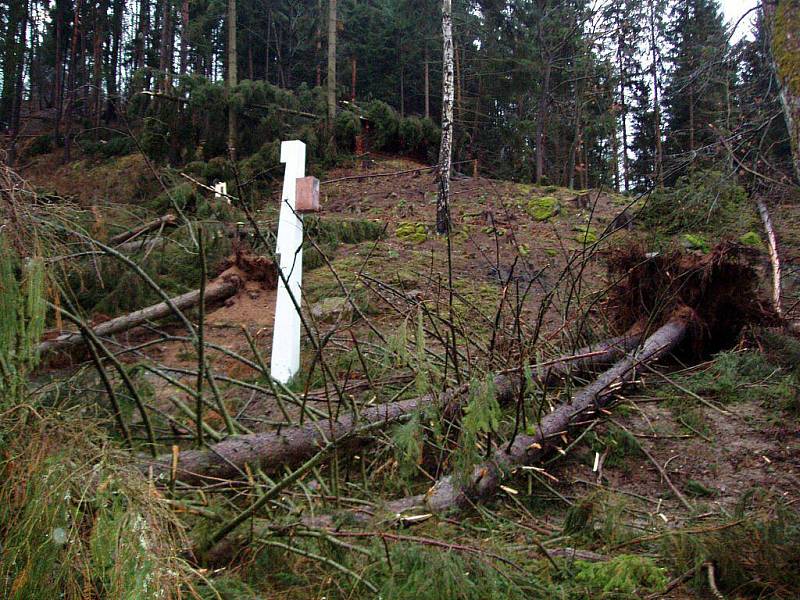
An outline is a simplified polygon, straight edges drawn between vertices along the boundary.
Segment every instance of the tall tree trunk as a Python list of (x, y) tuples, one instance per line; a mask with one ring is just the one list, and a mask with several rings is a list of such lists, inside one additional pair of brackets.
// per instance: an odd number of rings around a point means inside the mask
[(71, 142), (72, 112), (76, 97), (77, 92), (76, 87), (76, 81), (78, 66), (78, 47), (81, 27), (80, 18), (80, 14), (82, 6), (82, 0), (76, 0), (73, 24), (72, 38), (70, 48), (70, 57), (69, 72), (66, 90), (69, 96), (66, 105), (64, 113), (64, 149), (63, 162), (68, 162), (71, 158)]
[(658, 48), (656, 42), (655, 11), (655, 2), (651, 0), (650, 7), (650, 29), (651, 63), (651, 77), (653, 81), (654, 101), (654, 130), (656, 150), (654, 172), (658, 189), (664, 187), (663, 153), (661, 135), (661, 114), (658, 73)]
[[(140, 0), (139, 9), (139, 21), (134, 50), (134, 70), (141, 70), (147, 68), (147, 44), (150, 33), (150, 7), (149, 0)], [(147, 88), (149, 88), (150, 74), (146, 72), (143, 77), (131, 91), (135, 93)]]
[(626, 87), (626, 81), (624, 63), (621, 49), (624, 44), (624, 36), (620, 41), (619, 59), (620, 81), (621, 128), (622, 132), (622, 163), (624, 190), (628, 191), (629, 187), (629, 177), (628, 148), (627, 116), (628, 110), (625, 91)]
[(425, 118), (430, 118), (430, 69), (429, 54), (426, 41), (424, 56), (424, 110)]
[(228, 107), (228, 146), (229, 158), (234, 163), (237, 159), (237, 152), (236, 148), (237, 138), (237, 124), (236, 111), (230, 97), (234, 88), (237, 84), (237, 9), (236, 0), (228, 0), (228, 11), (227, 20), (228, 38), (227, 61), (227, 92), (229, 104)]
[[(265, 48), (265, 57), (264, 80), (269, 83), (270, 50), (271, 39), (272, 21), (272, 9), (270, 8), (268, 13), (267, 34)], [(319, 82), (318, 85), (319, 88)]]
[(690, 152), (694, 152), (695, 148), (695, 97), (693, 89), (690, 86), (688, 102), (689, 112), (689, 148)]
[(327, 62), (327, 114), (329, 131), (332, 131), (333, 124), (336, 114), (336, 59), (337, 25), (337, 0), (329, 0), (328, 20), (327, 39), (328, 43)]
[(795, 0), (779, 0), (775, 2), (766, 2), (762, 4), (766, 19), (771, 61), (772, 67), (779, 86), (779, 96), (786, 125), (788, 130), (795, 178), (800, 183), (800, 69), (797, 65), (797, 58), (800, 54), (800, 4)]
[(3, 46), (4, 50), (3, 62), (2, 93), (0, 100), (0, 129), (4, 126), (11, 127), (15, 90), (17, 60), (21, 60), (21, 53), (18, 42), (19, 24), (25, 21), (21, 18), (22, 12), (21, 8), (23, 0), (17, 0), (12, 4), (7, 4), (5, 37)]
[(316, 30), (315, 34), (316, 40), (315, 54), (316, 70), (316, 87), (321, 87), (322, 83), (322, 36), (323, 12), (323, 5), (322, 0), (317, 0), (317, 9)]
[(189, 14), (189, 0), (182, 0), (181, 11), (181, 29), (180, 52), (180, 74), (183, 75), (187, 72), (188, 60)]
[(119, 92), (118, 78), (120, 58), (120, 49), (122, 42), (122, 24), (124, 16), (125, 4), (125, 0), (113, 0), (113, 19), (111, 45), (111, 57), (108, 75), (108, 96), (107, 109), (106, 113), (109, 120), (115, 117), (119, 100), (118, 96)]
[(618, 194), (620, 190), (620, 172), (619, 149), (619, 145), (616, 126), (611, 130), (612, 154), (613, 155), (612, 162), (612, 169), (614, 181), (614, 189)]
[(449, 198), (450, 194), (450, 177), (452, 165), (453, 124), (454, 96), (454, 59), (452, 29), (452, 0), (442, 0), (443, 64), (443, 71), (441, 137), (439, 164), (439, 191), (437, 201), (436, 230), (440, 234), (449, 234), (450, 230)]
[(56, 110), (54, 125), (54, 140), (57, 144), (60, 136), (60, 123), (62, 115), (63, 105), (63, 81), (64, 61), (63, 54), (64, 16), (64, 0), (56, 0), (55, 11), (55, 53), (54, 76), (53, 103)]
[(10, 129), (11, 131), (11, 141), (8, 159), (11, 164), (16, 163), (16, 143), (20, 131), (21, 115), (24, 87), (24, 70), (27, 41), (27, 35), (29, 11), (28, 0), (22, 0), (24, 5), (22, 17), (20, 21), (20, 30), (17, 57), (15, 65), (16, 71), (14, 75), (14, 85), (12, 101)]
[(543, 78), (542, 91), (539, 102), (536, 130), (536, 182), (541, 183), (543, 177), (544, 161), (544, 125), (546, 116), (552, 67), (552, 63), (549, 57), (546, 57), (545, 69)]
[(252, 38), (248, 33), (248, 78), (252, 81), (254, 78), (254, 64), (253, 51)]
[(170, 71), (171, 63), (171, 50), (172, 16), (172, 4), (171, 0), (163, 0), (161, 8), (161, 33), (159, 47), (160, 90), (167, 92), (171, 85)]
[(354, 54), (351, 58), (351, 102), (354, 104), (356, 101), (356, 95), (357, 73), (357, 59)]
[(402, 62), (402, 57), (401, 55), (400, 66), (400, 75), (399, 79), (400, 93), (400, 111), (401, 117), (405, 117), (405, 89), (404, 70), (404, 66)]
[(95, 128), (94, 137), (98, 138), (102, 111), (102, 52), (106, 28), (106, 2), (102, 0), (93, 5), (93, 18), (94, 22), (92, 59), (93, 65), (92, 81), (93, 83), (93, 98), (92, 107), (93, 123)]

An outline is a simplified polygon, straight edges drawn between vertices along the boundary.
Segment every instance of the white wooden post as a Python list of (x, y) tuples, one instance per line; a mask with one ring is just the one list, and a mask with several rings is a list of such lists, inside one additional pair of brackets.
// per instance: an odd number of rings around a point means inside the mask
[(228, 204), (231, 204), (230, 197), (227, 196), (227, 186), (226, 182), (221, 182), (214, 185), (215, 194), (214, 197), (215, 199), (219, 199), (224, 197), (227, 200)]
[(286, 383), (298, 372), (300, 365), (300, 348), (301, 320), (291, 296), (300, 308), (301, 304), (303, 223), (302, 217), (295, 212), (296, 190), (296, 180), (305, 176), (306, 145), (300, 141), (282, 141), (280, 161), (286, 164), (278, 228), (276, 251), (279, 261), (279, 266), (288, 285), (288, 290), (281, 278), (278, 282), (271, 361), (271, 376), (282, 383)]

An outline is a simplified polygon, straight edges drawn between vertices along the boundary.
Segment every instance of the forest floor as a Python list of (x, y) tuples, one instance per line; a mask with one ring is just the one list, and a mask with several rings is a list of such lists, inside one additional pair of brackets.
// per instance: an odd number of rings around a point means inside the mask
[[(499, 330), (496, 351), (499, 357), (521, 323), (528, 333), (541, 318), (542, 339), (537, 358), (549, 357), (578, 344), (570, 336), (577, 315), (586, 315), (586, 335), (601, 340), (616, 330), (613, 319), (605, 314), (602, 291), (608, 282), (605, 258), (615, 246), (642, 241), (640, 231), (626, 227), (594, 246), (632, 199), (595, 190), (579, 193), (566, 189), (460, 176), (452, 180), (452, 247), (434, 233), (437, 182), (432, 172), (414, 160), (385, 156), (325, 172), (321, 188), (321, 221), (371, 221), (384, 230), (382, 238), (339, 242), (327, 257), (331, 264), (317, 264), (303, 275), (304, 304), (319, 336), (329, 341), (330, 362), (345, 391), (361, 403), (392, 398), (414, 380), (414, 371), (388, 360), (374, 331), (384, 332), (389, 345), (412, 345), (422, 305), (457, 322), (460, 332), (475, 340), (464, 349), (478, 353)], [(672, 578), (683, 574), (674, 570), (698, 559), (681, 537), (671, 549), (659, 546), (666, 532), (698, 531), (701, 537), (739, 517), (743, 505), (779, 503), (798, 512), (800, 497), (800, 422), (788, 411), (796, 394), (774, 349), (758, 334), (748, 332), (739, 345), (689, 365), (672, 360), (665, 369), (642, 374), (635, 392), (622, 398), (607, 420), (595, 422), (582, 441), (564, 455), (555, 454), (541, 471), (517, 475), (490, 504), (491, 511), (477, 510), (458, 521), (431, 518), (406, 533), (428, 540), (440, 540), (497, 553), (559, 590), (559, 598), (644, 597), (647, 587), (642, 581), (620, 584), (620, 592), (592, 591), (594, 582), (572, 588), (548, 564), (543, 550), (575, 547), (598, 553), (618, 566), (630, 553), (651, 559)], [(70, 198), (101, 221), (105, 236), (145, 218), (135, 205), (159, 192), (149, 167), (140, 158), (126, 157), (103, 163), (81, 161), (61, 167), (55, 154), (35, 158), (21, 173), (38, 189)], [(283, 566), (274, 563), (267, 565), (251, 557), (219, 575), (234, 574), (251, 595), (224, 595), (229, 598), (368, 597), (330, 580), (334, 576), (309, 558), (285, 555)], [(276, 292), (249, 281), (234, 297), (207, 310), (206, 341), (243, 356), (252, 356), (245, 328), (265, 358), (270, 354)], [(130, 366), (144, 361), (191, 387), (198, 359), (192, 342), (173, 339), (185, 335), (176, 322), (158, 328), (143, 327), (117, 337), (117, 344), (142, 348), (123, 357)], [(356, 464), (347, 462), (346, 494), (374, 502), (426, 489), (430, 481), (405, 477), (388, 442), (373, 455), (369, 481), (360, 482)], [(268, 431), (281, 417), (274, 400), (249, 387), (219, 382), (228, 410), (252, 431)], [(795, 278), (791, 264), (800, 261), (800, 212), (788, 206), (774, 214), (788, 267), (787, 280)], [(258, 368), (211, 348), (208, 355), (216, 375), (264, 386)], [(302, 371), (312, 373), (292, 388), (322, 407), (332, 391), (315, 366), (311, 349), (305, 344)], [(704, 573), (696, 568), (694, 575), (658, 598), (711, 598)], [(159, 411), (173, 412), (170, 396), (176, 389), (165, 379), (151, 373), (142, 377), (152, 386), (152, 401)], [(279, 196), (263, 196), (256, 215), (259, 222), (274, 223)], [(357, 297), (364, 318), (355, 318), (342, 300), (348, 291)], [(355, 338), (371, 351), (366, 365), (352, 351)], [(441, 337), (433, 336), (426, 349), (442, 356)], [(719, 557), (717, 577), (727, 584), (724, 561)], [(369, 578), (371, 571), (353, 560), (349, 566)], [(207, 423), (221, 428), (221, 415), (211, 412)], [(552, 564), (588, 573), (590, 566), (571, 567), (559, 560)], [(213, 260), (209, 277), (214, 278), (224, 266)], [(689, 508), (673, 493), (672, 484), (688, 498)], [(125, 291), (91, 290), (95, 297)], [(122, 280), (111, 278), (104, 285), (122, 285)], [(100, 320), (115, 316), (105, 307)], [(565, 280), (580, 289), (573, 296)], [(603, 582), (614, 577), (595, 573)], [(687, 554), (688, 563), (673, 558)]]

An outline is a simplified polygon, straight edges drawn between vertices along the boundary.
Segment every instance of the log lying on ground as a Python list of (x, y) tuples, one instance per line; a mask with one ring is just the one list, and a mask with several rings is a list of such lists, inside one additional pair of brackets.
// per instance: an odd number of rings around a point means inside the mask
[[(186, 483), (198, 483), (212, 479), (236, 479), (240, 477), (245, 465), (257, 465), (268, 472), (299, 465), (331, 441), (347, 438), (348, 443), (354, 443), (353, 434), (356, 429), (371, 425), (378, 427), (395, 423), (412, 414), (417, 408), (427, 406), (437, 401), (431, 394), (416, 398), (361, 409), (358, 420), (349, 414), (334, 421), (319, 421), (300, 426), (288, 427), (275, 431), (232, 437), (217, 443), (207, 450), (188, 450), (179, 455), (177, 478)], [(632, 334), (577, 350), (575, 355), (565, 356), (540, 366), (541, 377), (549, 382), (572, 371), (583, 371), (613, 361), (638, 344), (639, 336)], [(499, 403), (508, 402), (515, 398), (525, 377), (518, 373), (496, 376), (495, 383)], [(463, 386), (446, 391), (437, 399), (444, 411), (454, 415), (462, 405), (469, 386)], [(144, 473), (151, 469), (155, 477), (168, 477), (171, 469), (171, 455), (141, 465)]]
[(116, 246), (132, 240), (152, 231), (158, 230), (165, 227), (174, 227), (178, 225), (178, 218), (173, 214), (166, 214), (166, 215), (140, 226), (113, 236), (109, 241), (110, 246)]
[[(93, 328), (95, 335), (100, 338), (106, 337), (132, 329), (147, 322), (162, 319), (172, 314), (172, 309), (168, 303), (162, 302), (110, 320), (100, 324)], [(205, 291), (205, 302), (209, 304), (222, 301), (234, 295), (240, 289), (242, 282), (240, 278), (233, 276), (228, 276), (208, 284)], [(79, 333), (66, 333), (54, 339), (41, 342), (38, 347), (39, 356), (52, 353), (69, 351), (86, 343), (84, 336)], [(200, 300), (200, 290), (195, 290), (173, 298), (171, 302), (180, 310), (190, 308), (198, 304)]]
[(490, 460), (476, 467), (463, 485), (452, 475), (442, 478), (425, 494), (395, 501), (387, 507), (394, 514), (419, 507), (427, 511), (439, 512), (453, 508), (463, 508), (492, 495), (498, 488), (505, 475), (516, 467), (530, 464), (541, 458), (560, 436), (567, 433), (575, 418), (591, 410), (603, 407), (618, 389), (634, 377), (638, 366), (655, 360), (674, 349), (686, 336), (692, 311), (677, 311), (672, 318), (647, 339), (639, 350), (629, 354), (576, 395), (572, 402), (561, 406), (543, 419), (536, 435), (519, 435), (510, 446), (504, 445), (494, 451)]

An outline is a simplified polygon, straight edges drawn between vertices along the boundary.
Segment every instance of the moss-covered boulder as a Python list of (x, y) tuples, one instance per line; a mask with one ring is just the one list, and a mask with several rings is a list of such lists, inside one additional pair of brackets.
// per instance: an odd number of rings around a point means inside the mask
[(428, 237), (427, 227), (423, 223), (401, 222), (396, 229), (395, 233), (398, 239), (406, 243), (416, 244), (420, 244), (426, 241)]
[(549, 196), (545, 196), (530, 199), (527, 204), (526, 211), (535, 221), (546, 221), (559, 214), (561, 209), (560, 203), (555, 197)]

